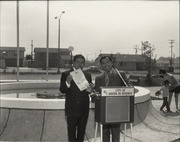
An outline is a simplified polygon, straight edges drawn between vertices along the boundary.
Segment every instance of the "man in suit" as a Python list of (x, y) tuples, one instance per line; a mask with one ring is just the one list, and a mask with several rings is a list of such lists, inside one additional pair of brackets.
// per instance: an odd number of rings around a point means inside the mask
[(60, 91), (63, 93), (65, 93), (65, 112), (67, 123), (68, 134), (68, 138), (69, 142), (83, 142), (84, 138), (87, 121), (89, 113), (89, 95), (92, 90), (91, 87), (92, 79), (90, 74), (83, 72), (85, 76), (85, 77), (90, 84), (91, 85), (85, 89), (86, 90), (80, 91), (80, 90), (74, 81), (70, 73), (71, 72), (78, 69), (83, 69), (83, 68), (85, 64), (85, 57), (80, 54), (74, 56), (73, 64), (71, 69), (62, 73), (60, 84)]
[[(95, 82), (95, 88), (94, 86), (95, 91), (99, 92), (100, 94), (101, 90), (100, 87), (111, 86), (125, 86), (130, 85), (130, 83), (126, 77), (122, 74), (121, 73), (119, 74), (113, 67), (113, 62), (110, 56), (105, 56), (100, 59), (100, 63), (102, 67), (103, 70), (105, 71), (104, 74), (100, 75), (101, 76), (96, 77)], [(104, 125), (103, 126), (103, 142), (110, 142), (110, 130), (112, 134), (112, 142), (119, 142), (120, 140), (120, 124), (106, 124)]]

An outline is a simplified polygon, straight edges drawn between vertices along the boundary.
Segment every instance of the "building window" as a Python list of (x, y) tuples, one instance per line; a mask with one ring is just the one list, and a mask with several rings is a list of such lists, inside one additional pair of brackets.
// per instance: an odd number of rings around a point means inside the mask
[(65, 64), (69, 64), (71, 62), (69, 60), (65, 60)]
[(17, 56), (17, 51), (14, 51), (14, 56)]
[(119, 62), (119, 65), (122, 66), (126, 66), (128, 64), (125, 62)]
[(40, 57), (44, 57), (43, 56), (45, 57), (45, 54), (43, 53), (39, 53)]
[(3, 56), (7, 56), (7, 52), (6, 51), (2, 51)]

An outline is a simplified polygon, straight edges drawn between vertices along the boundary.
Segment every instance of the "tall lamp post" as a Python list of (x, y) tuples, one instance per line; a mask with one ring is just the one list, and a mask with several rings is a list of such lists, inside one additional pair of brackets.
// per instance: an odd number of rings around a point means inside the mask
[(71, 56), (70, 64), (72, 65), (72, 52), (74, 49), (74, 47), (73, 46), (69, 46), (69, 49)]
[(57, 16), (56, 15), (55, 19), (58, 19), (58, 63), (57, 61), (58, 65), (58, 68), (57, 73), (60, 73), (60, 20), (63, 13), (64, 15), (65, 11), (62, 11), (59, 17)]
[(173, 44), (175, 41), (176, 40), (170, 40), (169, 43), (170, 43), (171, 53), (170, 65), (169, 70), (171, 72), (173, 72), (174, 68), (173, 70), (173, 49), (172, 48), (174, 47)]

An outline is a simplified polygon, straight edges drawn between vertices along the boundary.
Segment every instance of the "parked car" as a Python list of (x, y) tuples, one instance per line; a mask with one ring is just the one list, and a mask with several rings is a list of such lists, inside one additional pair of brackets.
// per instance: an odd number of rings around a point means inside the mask
[(93, 66), (89, 66), (89, 67), (84, 69), (84, 71), (91, 73), (101, 73), (101, 71), (97, 68), (99, 67)]

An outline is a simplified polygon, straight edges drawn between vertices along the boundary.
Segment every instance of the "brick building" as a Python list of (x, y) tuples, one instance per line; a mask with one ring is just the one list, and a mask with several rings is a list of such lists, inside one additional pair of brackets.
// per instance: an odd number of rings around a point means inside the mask
[[(45, 48), (34, 48), (34, 67), (39, 68), (45, 68), (46, 66), (46, 53), (47, 49)], [(67, 47), (67, 49), (65, 48), (60, 48), (60, 67), (62, 68), (69, 67), (69, 66), (71, 62), (71, 53)], [(56, 48), (49, 48), (49, 66), (50, 68), (54, 68), (58, 67), (58, 49)]]
[[(9, 47), (1, 46), (0, 49), (0, 64), (1, 68), (10, 67), (17, 67), (17, 47)], [(23, 67), (24, 63), (24, 57), (25, 47), (19, 47), (19, 66), (22, 67)]]
[[(157, 67), (159, 68), (163, 68), (167, 70), (169, 70), (170, 64), (170, 62), (171, 58), (169, 57), (159, 57), (161, 58), (157, 59)], [(180, 67), (180, 57), (175, 57), (177, 58), (173, 58), (173, 63), (172, 61), (173, 64), (171, 65), (175, 68), (173, 69), (179, 69)]]
[(125, 54), (101, 54), (95, 59), (97, 60), (95, 60), (98, 65), (99, 63), (99, 61), (101, 57), (106, 56), (111, 56), (115, 61), (114, 65), (117, 69), (129, 71), (134, 71), (147, 70), (146, 66), (145, 68), (146, 57), (141, 55)]

